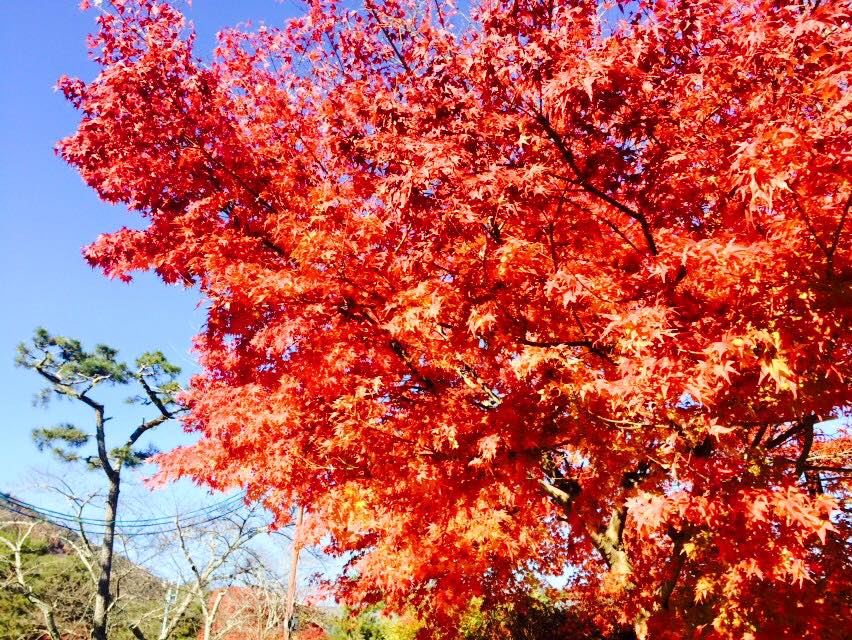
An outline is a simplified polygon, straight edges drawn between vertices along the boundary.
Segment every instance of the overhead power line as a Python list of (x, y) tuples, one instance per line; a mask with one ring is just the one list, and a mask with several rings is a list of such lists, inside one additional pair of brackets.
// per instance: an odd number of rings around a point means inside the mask
[[(0, 493), (0, 500), (9, 503), (13, 503), (20, 507), (33, 510), (43, 515), (55, 518), (96, 525), (106, 525), (106, 519), (83, 517), (37, 506), (15, 498), (7, 494)], [(241, 503), (245, 496), (245, 492), (241, 492), (233, 496), (213, 504), (177, 515), (182, 521), (204, 516), (216, 511)], [(115, 522), (117, 526), (124, 526), (131, 527), (174, 523), (175, 515), (127, 520), (118, 518)]]
[[(245, 493), (241, 493), (203, 508), (168, 517), (116, 521), (116, 529), (123, 535), (128, 536), (155, 535), (177, 531), (176, 521), (183, 527), (191, 527), (216, 521), (243, 509)], [(9, 495), (0, 493), (0, 502), (6, 503), (4, 508), (17, 514), (32, 518), (36, 518), (76, 533), (82, 529), (87, 533), (102, 534), (109, 525), (105, 519), (86, 518), (41, 507), (37, 505), (14, 498)]]
[[(144, 530), (132, 532), (118, 531), (123, 537), (131, 537), (152, 536), (175, 532), (179, 530), (177, 526), (171, 528), (152, 530)], [(243, 507), (239, 506), (233, 509), (203, 520), (195, 521), (187, 523), (183, 523), (181, 528), (185, 528), (197, 526), (214, 522), (240, 510)], [(76, 534), (81, 532), (79, 528), (75, 528), (67, 524), (43, 517), (38, 517), (37, 519)], [(33, 519), (34, 517), (33, 513), (24, 510), (20, 510), (8, 505), (5, 509)], [(84, 527), (82, 532), (88, 535), (102, 535), (105, 531), (94, 531), (88, 528)]]

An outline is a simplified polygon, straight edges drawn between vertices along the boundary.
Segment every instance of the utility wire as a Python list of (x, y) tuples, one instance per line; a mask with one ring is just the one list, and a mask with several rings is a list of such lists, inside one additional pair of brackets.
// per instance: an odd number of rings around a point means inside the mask
[[(14, 499), (4, 494), (0, 494), (0, 501), (7, 503), (4, 508), (12, 512), (31, 518), (35, 517), (51, 524), (78, 534), (81, 530), (66, 523), (75, 523), (86, 533), (103, 534), (109, 524), (105, 520), (93, 521), (87, 521), (76, 516), (59, 512), (45, 513), (52, 510), (43, 509), (35, 505)], [(195, 516), (187, 521), (183, 522), (185, 516), (176, 516), (182, 527), (192, 527), (213, 522), (224, 518), (239, 511), (243, 508), (243, 493), (211, 506), (216, 508), (209, 508), (194, 511)], [(162, 522), (139, 524), (145, 521), (124, 521), (125, 525), (116, 522), (116, 527), (122, 535), (130, 537), (158, 535), (178, 531), (178, 526), (163, 528), (161, 526), (175, 521), (175, 516)], [(125, 531), (126, 527), (141, 529), (134, 531)], [(204, 515), (208, 516), (199, 520), (194, 518)]]
[[(46, 517), (35, 518), (33, 513), (9, 505), (4, 508), (10, 511), (29, 518), (33, 518), (69, 531), (75, 534), (80, 534), (80, 530), (69, 525)], [(175, 532), (179, 530), (178, 526), (171, 528), (130, 532), (119, 531), (119, 533), (125, 537), (131, 537), (152, 536)], [(209, 518), (202, 520), (183, 524), (181, 528), (194, 527), (219, 520), (240, 510), (243, 506), (241, 505), (230, 510)], [(102, 535), (105, 531), (95, 531), (84, 527), (82, 532), (89, 534)]]
[[(119, 534), (127, 538), (137, 538), (143, 536), (152, 536), (161, 535), (165, 533), (172, 533), (179, 530), (177, 526), (167, 529), (159, 529), (155, 531), (137, 531), (130, 533), (120, 531)], [(241, 506), (219, 514), (216, 516), (195, 522), (187, 522), (180, 528), (193, 527), (214, 522), (239, 511), (242, 507)], [(66, 524), (42, 517), (33, 519), (39, 520), (78, 535), (80, 534), (80, 530)], [(13, 512), (29, 518), (34, 517), (32, 513), (9, 506), (5, 508)], [(84, 528), (83, 533), (90, 534), (102, 535), (104, 531), (96, 531), (88, 530)]]
[[(106, 520), (95, 518), (87, 518), (41, 507), (15, 498), (6, 494), (0, 493), (0, 501), (15, 505), (22, 508), (31, 510), (48, 517), (101, 526), (106, 525)], [(234, 496), (208, 506), (178, 515), (181, 520), (187, 520), (208, 515), (221, 509), (230, 507), (241, 502), (246, 495), (243, 491)], [(117, 526), (135, 527), (140, 526), (152, 526), (162, 524), (169, 524), (174, 521), (175, 516), (163, 516), (156, 518), (148, 518), (128, 520), (119, 519), (115, 521)]]

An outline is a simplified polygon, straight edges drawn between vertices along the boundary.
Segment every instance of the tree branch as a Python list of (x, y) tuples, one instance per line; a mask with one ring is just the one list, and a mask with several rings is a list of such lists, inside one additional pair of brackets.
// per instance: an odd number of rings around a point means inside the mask
[(612, 508), (609, 521), (605, 529), (597, 531), (588, 526), (587, 530), (594, 545), (611, 571), (623, 575), (627, 575), (633, 570), (626, 552), (622, 545), (622, 540), (627, 511), (624, 506)]
[(389, 32), (383, 23), (372, 1), (368, 0), (365, 5), (375, 19), (377, 25), (385, 37), (392, 48), (394, 53), (408, 75), (414, 75), (411, 69), (400, 51), (391, 37)]
[(144, 421), (132, 432), (127, 441), (126, 446), (131, 446), (136, 443), (141, 436), (148, 431), (171, 419), (171, 416), (162, 415), (150, 421)]
[(585, 178), (576, 161), (574, 154), (551, 124), (548, 118), (542, 112), (535, 110), (535, 118), (545, 131), (564, 159), (576, 176), (576, 183), (586, 191), (612, 206), (639, 223), (647, 245), (652, 255), (657, 255), (658, 251), (648, 222), (644, 215), (632, 209), (596, 187)]
[(27, 583), (23, 568), (22, 555), (23, 546), (39, 522), (35, 520), (30, 522), (22, 534), (19, 532), (14, 543), (0, 535), (0, 542), (6, 545), (13, 554), (13, 569), (20, 593), (36, 607), (41, 612), (48, 634), (52, 640), (61, 640), (61, 635), (56, 625), (53, 607), (47, 602), (38, 596), (32, 587)]
[(154, 406), (158, 409), (163, 417), (167, 419), (170, 419), (174, 417), (172, 413), (166, 407), (157, 393), (149, 384), (142, 373), (140, 372), (136, 377)]
[(602, 349), (594, 345), (592, 341), (587, 339), (575, 340), (561, 340), (545, 341), (529, 340), (525, 338), (516, 338), (518, 343), (528, 346), (542, 348), (554, 348), (563, 346), (568, 347), (581, 347), (586, 348), (590, 352), (613, 364), (615, 363), (610, 356)]
[(764, 447), (767, 451), (776, 448), (804, 429), (809, 425), (812, 427), (816, 424), (817, 417), (812, 414), (805, 417), (799, 422), (790, 427), (779, 435), (774, 437), (767, 441)]
[(805, 469), (807, 462), (814, 440), (814, 432), (815, 416), (814, 420), (808, 421), (805, 425), (803, 438), (804, 440), (801, 452), (796, 461), (796, 473), (800, 475), (805, 472)]
[(80, 392), (63, 382), (60, 377), (45, 369), (42, 364), (37, 364), (33, 369), (38, 373), (51, 382), (55, 390), (62, 394), (80, 401), (92, 408), (95, 413), (96, 439), (97, 444), (98, 458), (108, 478), (112, 481), (118, 481), (118, 474), (109, 461), (105, 440), (104, 425), (105, 421), (104, 414), (104, 406), (87, 396), (85, 392)]
[(550, 497), (568, 513), (573, 508), (573, 503), (579, 493), (579, 486), (577, 493), (570, 493), (559, 488), (545, 480), (539, 480), (540, 485), (548, 495)]
[(670, 574), (663, 582), (660, 588), (660, 605), (663, 610), (669, 610), (670, 606), (670, 599), (682, 572), (686, 557), (684, 553), (684, 545), (691, 535), (688, 531), (675, 532), (671, 528), (668, 533), (673, 542), (673, 546), (670, 563), (668, 569)]
[(833, 274), (833, 260), (846, 219), (852, 206), (852, 190), (847, 199), (838, 224), (832, 236), (832, 241), (827, 253), (828, 269), (827, 274), (830, 278)]

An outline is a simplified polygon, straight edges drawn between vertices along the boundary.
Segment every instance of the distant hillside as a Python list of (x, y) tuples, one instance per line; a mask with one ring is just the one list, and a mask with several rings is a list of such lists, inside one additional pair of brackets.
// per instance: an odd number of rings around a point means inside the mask
[[(40, 520), (35, 526), (21, 548), (21, 570), (27, 583), (40, 598), (53, 604), (57, 623), (64, 640), (89, 640), (86, 622), (91, 614), (94, 590), (93, 582), (74, 548), (83, 544), (81, 537), (55, 524)], [(114, 561), (113, 578), (115, 604), (110, 619), (112, 640), (134, 640), (129, 624), (144, 617), (140, 627), (147, 637), (157, 637), (165, 594), (165, 586), (160, 578), (118, 554)], [(39, 611), (24, 595), (17, 581), (14, 554), (7, 544), (0, 544), (0, 638), (12, 640), (41, 640), (46, 637), (44, 623)], [(12, 510), (0, 500), (0, 537), (14, 545), (34, 521), (34, 514), (23, 509)], [(173, 638), (177, 640), (195, 640), (199, 626), (198, 613), (195, 609)]]

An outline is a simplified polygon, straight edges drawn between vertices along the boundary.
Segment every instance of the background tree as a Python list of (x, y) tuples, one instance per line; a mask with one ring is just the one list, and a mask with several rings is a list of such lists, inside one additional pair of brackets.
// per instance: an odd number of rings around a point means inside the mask
[(330, 0), (311, 1), (306, 17), (252, 33), (224, 30), (211, 62), (198, 62), (192, 34), (177, 9), (159, 0), (115, 0), (90, 44), (102, 72), (90, 83), (64, 77), (59, 85), (81, 114), (80, 127), (57, 150), (103, 198), (139, 210), (149, 226), (101, 236), (86, 255), (112, 277), (151, 268), (167, 282), (201, 287), (209, 319), (196, 345), (204, 370), (190, 385), (188, 423), (202, 435), (198, 444), (160, 458), (167, 477), (187, 475), (217, 488), (244, 484), (286, 520), (294, 504), (305, 506), (308, 530), (351, 560), (335, 591), (352, 604), (384, 601), (390, 610), (416, 605), (432, 631), (455, 633), (473, 598), (487, 611), (521, 601), (555, 575), (603, 633), (842, 638), (850, 593), (849, 432), (821, 422), (849, 408), (852, 308), (850, 102), (850, 2), (779, 3), (774, 0), (623, 3), (614, 6), (576, 0), (480, 0), (465, 17), (444, 1), (368, 0), (354, 10)]
[[(277, 596), (281, 599), (283, 591), (274, 588), (273, 574), (267, 571), (257, 552), (249, 543), (266, 529), (259, 504), (255, 504), (211, 521), (194, 525), (175, 518), (173, 530), (159, 535), (156, 544), (158, 548), (157, 562), (160, 567), (168, 566), (173, 577), (175, 597), (173, 605), (165, 615), (160, 607), (147, 611), (131, 628), (138, 640), (167, 640), (184, 623), (187, 616), (197, 610), (199, 618), (198, 640), (220, 640), (232, 632), (257, 632), (260, 638), (265, 637), (264, 631), (277, 631), (275, 614), (282, 611), (282, 607), (264, 607)], [(146, 636), (140, 622), (153, 616), (162, 618), (163, 623), (156, 635)]]
[[(39, 627), (45, 630), (50, 640), (61, 640), (62, 636), (57, 621), (57, 611), (59, 607), (60, 593), (55, 584), (49, 587), (43, 583), (54, 568), (45, 563), (35, 567), (30, 557), (42, 554), (47, 546), (46, 541), (35, 539), (34, 533), (41, 523), (37, 520), (24, 520), (16, 518), (8, 518), (0, 522), (0, 571), (3, 581), (2, 623), (0, 627), (8, 637), (24, 637), (34, 634)], [(70, 573), (53, 571), (54, 576), (61, 580), (63, 591), (86, 579), (80, 570), (72, 577)], [(37, 611), (41, 624), (34, 624), (27, 611)]]
[(410, 613), (399, 616), (392, 616), (384, 615), (381, 605), (375, 605), (359, 612), (344, 609), (327, 625), (330, 631), (326, 637), (330, 640), (414, 640), (421, 626), (415, 615)]
[[(91, 622), (91, 633), (94, 640), (106, 640), (109, 614), (113, 598), (111, 590), (116, 526), (123, 469), (137, 466), (154, 453), (153, 449), (140, 449), (136, 446), (140, 438), (152, 429), (173, 418), (180, 410), (175, 395), (180, 389), (176, 379), (181, 370), (169, 362), (161, 352), (149, 352), (138, 357), (133, 368), (117, 359), (118, 350), (105, 345), (98, 345), (90, 352), (85, 351), (79, 341), (49, 334), (46, 330), (38, 328), (31, 342), (20, 345), (16, 362), (19, 366), (33, 370), (48, 382), (40, 397), (45, 402), (55, 395), (83, 403), (93, 411), (93, 428), (87, 431), (70, 423), (33, 430), (33, 437), (39, 450), (49, 449), (59, 459), (66, 462), (82, 462), (92, 469), (102, 473), (108, 487), (104, 505), (104, 529), (96, 551), (83, 530), (80, 537), (87, 553), (97, 556), (95, 564), (86, 566), (97, 583)], [(105, 426), (108, 419), (104, 405), (92, 395), (102, 385), (136, 385), (140, 393), (128, 401), (152, 407), (155, 411), (154, 417), (126, 430), (125, 435), (108, 439)], [(87, 454), (83, 453), (85, 446), (93, 443), (96, 450)]]
[[(65, 521), (51, 522), (40, 513), (26, 509), (10, 496), (4, 496), (0, 513), (0, 638), (50, 638), (54, 640), (89, 640), (91, 636), (91, 618), (97, 589), (96, 558), (97, 548), (90, 550), (80, 535)], [(166, 587), (162, 578), (130, 558), (143, 559), (147, 545), (146, 536), (117, 533), (117, 551), (115, 556), (111, 584), (113, 596), (110, 603), (108, 635), (113, 640), (132, 640), (131, 624), (137, 623), (147, 632), (160, 629), (160, 619), (154, 618), (139, 622), (139, 616), (155, 608), (161, 617)], [(198, 608), (192, 607), (168, 637), (177, 640), (197, 637)], [(94, 531), (85, 535), (93, 540)], [(83, 491), (74, 494), (82, 497)]]

